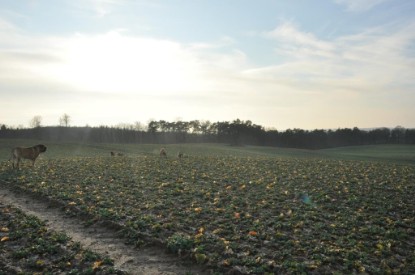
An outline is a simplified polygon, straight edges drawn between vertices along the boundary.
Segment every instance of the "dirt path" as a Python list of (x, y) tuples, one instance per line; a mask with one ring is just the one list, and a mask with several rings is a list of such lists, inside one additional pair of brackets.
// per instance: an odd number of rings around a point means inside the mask
[(173, 274), (210, 274), (199, 267), (186, 265), (173, 255), (167, 254), (165, 249), (157, 247), (134, 248), (133, 246), (124, 244), (125, 240), (118, 236), (116, 230), (104, 227), (96, 224), (86, 227), (79, 219), (67, 217), (63, 211), (58, 207), (54, 207), (43, 201), (21, 192), (17, 192), (9, 189), (4, 183), (0, 182), (0, 201), (18, 208), (29, 214), (36, 216), (42, 220), (46, 221), (48, 227), (56, 231), (63, 231), (75, 241), (81, 243), (83, 247), (109, 257), (114, 260), (114, 266), (118, 269), (126, 271), (131, 274), (143, 274), (147, 275), (164, 274), (168, 275)]

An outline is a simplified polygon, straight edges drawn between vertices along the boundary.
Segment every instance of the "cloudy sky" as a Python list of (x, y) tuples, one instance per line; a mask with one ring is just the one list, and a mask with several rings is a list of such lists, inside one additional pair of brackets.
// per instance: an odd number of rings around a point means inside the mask
[(58, 125), (60, 117), (65, 113), (69, 115), (73, 126), (93, 126), (140, 122), (146, 125), (150, 119), (230, 121), (237, 118), (280, 130), (291, 128), (314, 129), (393, 126), (415, 127), (415, 1), (410, 0), (191, 0), (0, 0), (0, 124), (28, 127), (33, 116), (42, 116), (42, 126)]

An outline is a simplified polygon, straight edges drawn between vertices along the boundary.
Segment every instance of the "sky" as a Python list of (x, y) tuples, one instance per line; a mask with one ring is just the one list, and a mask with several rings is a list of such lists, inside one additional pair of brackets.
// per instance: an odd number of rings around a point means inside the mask
[(70, 115), (70, 126), (112, 126), (139, 122), (144, 125), (153, 120), (182, 121), (199, 120), (220, 121), (249, 120), (268, 129), (319, 129), (393, 127), (415, 128), (415, 0), (182, 0), (0, 0), (0, 124), (13, 127), (29, 127), (32, 118), (39, 115), (42, 126), (56, 126), (64, 114)]

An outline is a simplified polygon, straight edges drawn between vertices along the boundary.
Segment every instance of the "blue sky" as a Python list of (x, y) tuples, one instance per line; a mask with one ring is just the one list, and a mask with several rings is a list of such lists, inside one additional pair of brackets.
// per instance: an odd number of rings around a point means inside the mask
[(27, 127), (34, 116), (42, 116), (42, 125), (57, 125), (64, 112), (71, 117), (71, 125), (82, 126), (112, 125), (140, 122), (145, 125), (150, 120), (201, 120), (220, 121), (237, 119), (250, 120), (263, 126), (282, 130), (290, 128), (317, 129), (356, 127), (362, 128), (399, 125), (409, 128), (415, 127), (415, 2), (411, 0), (298, 0), (294, 1), (202, 0), (70, 0), (57, 1), (47, 0), (10, 1), (0, 0), (0, 124)]

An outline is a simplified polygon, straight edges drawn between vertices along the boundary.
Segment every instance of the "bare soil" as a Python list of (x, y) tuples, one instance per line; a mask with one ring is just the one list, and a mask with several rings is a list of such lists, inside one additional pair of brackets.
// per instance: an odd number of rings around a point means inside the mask
[(133, 274), (143, 274), (148, 275), (163, 274), (167, 275), (174, 274), (209, 274), (210, 272), (203, 268), (171, 254), (167, 253), (166, 249), (162, 247), (156, 246), (138, 248), (130, 244), (126, 244), (126, 240), (118, 233), (119, 229), (108, 227), (101, 223), (96, 222), (91, 225), (86, 225), (86, 222), (76, 217), (69, 217), (62, 208), (40, 198), (12, 189), (5, 183), (0, 181), (0, 201), (5, 204), (19, 208), (27, 214), (33, 215), (46, 222), (48, 228), (57, 231), (63, 231), (76, 242), (80, 242), (82, 246), (100, 254), (105, 255), (113, 259), (115, 268)]

